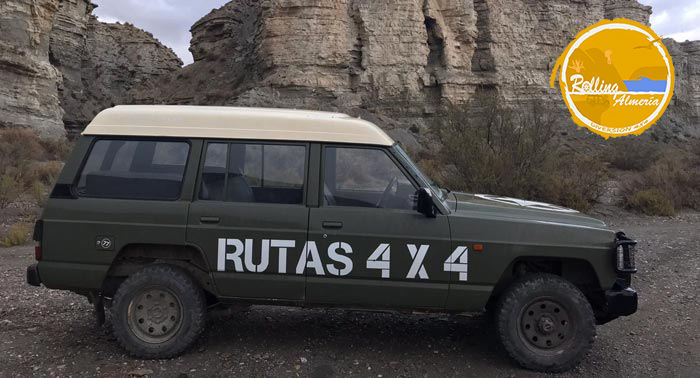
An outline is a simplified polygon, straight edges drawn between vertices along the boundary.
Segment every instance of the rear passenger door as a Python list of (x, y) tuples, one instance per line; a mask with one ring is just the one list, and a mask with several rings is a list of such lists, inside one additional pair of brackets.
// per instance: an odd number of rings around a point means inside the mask
[(213, 277), (220, 295), (228, 297), (274, 299), (300, 301), (304, 299), (305, 280), (303, 275), (294, 275), (296, 266), (307, 238), (308, 210), (305, 205), (308, 146), (302, 143), (241, 142), (210, 141), (205, 144), (199, 171), (197, 187), (188, 218), (187, 241), (203, 250), (214, 272)]

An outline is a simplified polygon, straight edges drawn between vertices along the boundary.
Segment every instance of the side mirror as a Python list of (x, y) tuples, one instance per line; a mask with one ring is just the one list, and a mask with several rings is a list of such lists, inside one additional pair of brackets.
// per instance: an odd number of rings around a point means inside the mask
[(417, 209), (418, 212), (425, 215), (426, 217), (430, 217), (432, 218), (436, 217), (436, 209), (433, 200), (433, 195), (431, 190), (427, 188), (423, 187), (418, 190)]

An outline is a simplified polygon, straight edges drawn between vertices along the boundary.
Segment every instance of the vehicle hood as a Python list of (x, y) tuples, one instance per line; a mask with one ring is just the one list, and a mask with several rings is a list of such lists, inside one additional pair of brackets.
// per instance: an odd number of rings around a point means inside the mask
[(491, 195), (452, 192), (448, 198), (448, 204), (456, 216), (464, 215), (497, 218), (517, 219), (521, 220), (598, 228), (606, 228), (605, 223), (574, 210), (551, 204), (506, 197)]

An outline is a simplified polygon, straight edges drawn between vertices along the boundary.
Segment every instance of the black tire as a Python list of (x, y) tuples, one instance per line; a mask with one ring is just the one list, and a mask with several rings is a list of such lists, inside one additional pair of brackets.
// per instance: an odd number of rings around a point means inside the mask
[[(193, 344), (205, 328), (206, 310), (206, 301), (203, 291), (180, 267), (164, 264), (148, 265), (138, 272), (128, 277), (119, 287), (113, 299), (112, 314), (113, 332), (120, 345), (126, 349), (132, 356), (147, 359), (172, 358), (182, 353)], [(169, 330), (165, 325), (172, 326)]]
[(524, 277), (513, 283), (500, 297), (495, 314), (496, 327), (500, 341), (509, 355), (523, 367), (527, 369), (544, 372), (561, 372), (570, 370), (577, 366), (590, 350), (595, 337), (595, 317), (588, 300), (576, 286), (556, 275), (544, 274), (532, 274)]

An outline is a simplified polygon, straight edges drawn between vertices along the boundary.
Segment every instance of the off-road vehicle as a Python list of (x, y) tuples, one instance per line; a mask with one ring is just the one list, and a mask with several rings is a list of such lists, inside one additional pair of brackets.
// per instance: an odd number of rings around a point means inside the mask
[(637, 294), (630, 286), (634, 265), (634, 241), (599, 221), (563, 207), (497, 196), (449, 192), (435, 185), (396, 143), (375, 124), (343, 114), (272, 109), (172, 106), (119, 106), (101, 112), (83, 131), (54, 188), (35, 230), (37, 264), (28, 267), (27, 283), (84, 294), (94, 304), (98, 320), (104, 321), (104, 305), (111, 309), (115, 339), (133, 355), (142, 358), (168, 358), (183, 353), (203, 331), (208, 307), (218, 304), (268, 304), (302, 306), (345, 306), (354, 308), (451, 312), (492, 311), (498, 336), (508, 354), (527, 369), (561, 371), (574, 367), (592, 346), (596, 325), (637, 311)]

